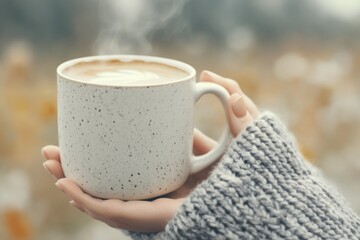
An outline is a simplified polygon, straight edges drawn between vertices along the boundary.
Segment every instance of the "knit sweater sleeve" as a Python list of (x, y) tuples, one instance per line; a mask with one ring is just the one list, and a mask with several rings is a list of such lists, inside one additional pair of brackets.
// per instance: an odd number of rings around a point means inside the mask
[(131, 232), (130, 235), (135, 239), (360, 239), (360, 219), (349, 207), (345, 200), (330, 185), (325, 182), (319, 173), (315, 172), (313, 167), (306, 163), (296, 149), (291, 138), (286, 129), (272, 113), (265, 113), (245, 129), (232, 143), (229, 149), (208, 179), (203, 182), (193, 191), (180, 208), (175, 216), (167, 225), (164, 232), (149, 234)]

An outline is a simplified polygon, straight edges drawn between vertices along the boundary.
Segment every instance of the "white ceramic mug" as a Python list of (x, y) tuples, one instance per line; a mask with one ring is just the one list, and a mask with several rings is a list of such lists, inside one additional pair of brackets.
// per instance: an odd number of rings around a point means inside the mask
[[(157, 57), (129, 55), (112, 55), (87, 57), (71, 60), (62, 64), (57, 68), (58, 100), (58, 131), (62, 165), (65, 176), (75, 181), (86, 192), (93, 196), (101, 198), (116, 198), (125, 200), (144, 199), (155, 197), (168, 193), (180, 187), (186, 180), (190, 174), (195, 173), (207, 167), (221, 156), (232, 138), (228, 126), (226, 126), (217, 146), (206, 154), (199, 156), (194, 156), (192, 152), (194, 123), (193, 119), (195, 102), (204, 94), (209, 93), (215, 94), (220, 100), (227, 116), (227, 102), (229, 95), (225, 89), (218, 85), (206, 82), (196, 83), (196, 72), (193, 67), (179, 61)], [(105, 61), (115, 59), (126, 61), (138, 60), (146, 62), (160, 63), (180, 69), (188, 73), (185, 78), (171, 83), (146, 86), (113, 86), (89, 83), (70, 78), (64, 75), (63, 71), (68, 67), (80, 62)]]

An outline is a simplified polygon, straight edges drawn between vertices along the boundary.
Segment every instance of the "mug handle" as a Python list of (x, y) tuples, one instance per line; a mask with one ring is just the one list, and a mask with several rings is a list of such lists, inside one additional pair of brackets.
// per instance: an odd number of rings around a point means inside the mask
[[(207, 153), (199, 156), (194, 156), (193, 154), (191, 161), (190, 174), (196, 173), (204, 169), (209, 166), (219, 158), (225, 151), (232, 139), (232, 135), (227, 120), (227, 123), (218, 143), (220, 143)], [(214, 83), (204, 82), (197, 82), (194, 89), (195, 93), (194, 105), (204, 94), (210, 93), (213, 94), (219, 98), (225, 111), (226, 117), (228, 121), (229, 114), (228, 111), (227, 102), (229, 98), (229, 93), (221, 86)]]

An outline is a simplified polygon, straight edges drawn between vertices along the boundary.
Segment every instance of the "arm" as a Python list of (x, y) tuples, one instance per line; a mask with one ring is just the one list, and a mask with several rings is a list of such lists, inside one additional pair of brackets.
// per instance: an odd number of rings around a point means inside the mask
[(233, 142), (229, 150), (207, 180), (201, 183), (184, 202), (175, 216), (167, 225), (164, 232), (150, 235), (131, 233), (132, 237), (140, 239), (156, 238), (163, 239), (290, 239), (360, 239), (360, 219), (347, 205), (337, 192), (324, 182), (320, 176), (313, 172), (313, 167), (306, 164), (294, 146), (285, 128), (273, 114), (265, 113), (246, 128)]

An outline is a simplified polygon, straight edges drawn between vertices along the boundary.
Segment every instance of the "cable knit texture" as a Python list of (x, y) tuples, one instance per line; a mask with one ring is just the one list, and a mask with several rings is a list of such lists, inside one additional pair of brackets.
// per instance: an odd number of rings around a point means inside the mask
[(250, 125), (233, 141), (228, 151), (208, 179), (202, 182), (191, 194), (180, 208), (175, 217), (168, 223), (164, 232), (150, 234), (129, 232), (130, 236), (136, 239), (245, 239), (360, 239), (360, 219), (349, 207), (345, 200), (330, 185), (326, 183), (317, 171), (303, 160), (286, 129), (272, 113), (265, 113)]

